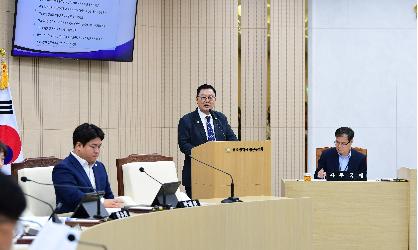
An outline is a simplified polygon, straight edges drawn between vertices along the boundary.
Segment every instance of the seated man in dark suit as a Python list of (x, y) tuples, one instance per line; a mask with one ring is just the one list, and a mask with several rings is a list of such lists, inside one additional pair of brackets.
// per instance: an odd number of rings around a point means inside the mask
[(11, 249), (12, 244), (15, 232), (16, 223), (19, 218), (26, 207), (26, 201), (23, 193), (17, 182), (10, 177), (12, 176), (7, 176), (1, 173), (0, 174), (0, 236), (0, 250), (7, 250)]
[(318, 162), (318, 166), (315, 172), (315, 178), (323, 179), (326, 178), (327, 173), (342, 171), (355, 172), (367, 173), (367, 163), (366, 156), (359, 152), (351, 148), (353, 141), (354, 136), (354, 132), (351, 128), (345, 127), (340, 127), (335, 132), (336, 141), (335, 139), (335, 147), (323, 151)]
[(184, 164), (182, 174), (182, 183), (185, 187), (187, 194), (190, 198), (192, 193), (191, 180), (191, 159), (190, 157), (192, 148), (210, 141), (236, 141), (237, 139), (229, 124), (225, 115), (219, 112), (213, 110), (216, 99), (216, 91), (214, 87), (208, 84), (204, 84), (198, 87), (196, 95), (196, 100), (197, 106), (196, 110), (183, 116), (180, 120), (178, 126), (178, 144), (181, 152), (185, 154)]
[(68, 185), (75, 186), (88, 187), (90, 188), (55, 187), (56, 199), (56, 204), (63, 203), (59, 213), (69, 212), (74, 211), (77, 205), (81, 200), (85, 193), (92, 192), (96, 190), (105, 192), (103, 201), (104, 207), (121, 207), (120, 201), (115, 199), (110, 187), (105, 167), (101, 162), (97, 161), (104, 136), (103, 130), (93, 124), (84, 123), (77, 127), (73, 134), (73, 144), (74, 148), (66, 158), (54, 167), (52, 175), (53, 183), (57, 185)]

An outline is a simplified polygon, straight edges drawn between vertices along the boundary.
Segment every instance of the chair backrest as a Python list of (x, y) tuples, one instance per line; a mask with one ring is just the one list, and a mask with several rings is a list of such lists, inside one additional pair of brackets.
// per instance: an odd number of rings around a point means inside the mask
[(154, 153), (156, 154), (132, 154), (125, 158), (116, 159), (117, 176), (118, 188), (118, 195), (123, 197), (124, 193), (124, 182), (122, 166), (125, 164), (133, 162), (146, 162), (167, 161), (173, 161), (173, 157), (164, 156)]
[[(35, 181), (45, 183), (52, 183), (52, 173), (54, 166), (61, 160), (54, 157), (43, 157), (39, 158), (30, 158), (20, 163), (15, 163), (11, 165), (12, 174), (26, 194), (33, 196), (52, 205), (54, 208), (56, 202), (54, 186), (49, 186), (41, 185), (31, 182), (26, 182), (24, 183), (19, 179), (23, 176)], [(28, 214), (36, 216), (46, 216), (50, 215), (52, 211), (50, 209), (47, 205), (30, 197), (26, 198), (28, 205), (26, 213), (24, 214)]]
[[(316, 148), (316, 168), (318, 168), (318, 163), (319, 159), (322, 154), (323, 151), (330, 148), (331, 147), (323, 147), (319, 148)], [(359, 147), (354, 147), (351, 149), (353, 149), (367, 156), (367, 149)]]
[[(158, 161), (154, 162), (133, 162), (122, 165), (123, 172), (124, 188), (124, 195), (130, 197), (136, 204), (151, 205), (154, 199), (160, 188), (161, 184), (154, 180), (150, 177), (151, 176), (160, 182), (162, 183), (177, 182), (178, 180), (176, 167), (174, 161)], [(144, 167), (145, 173), (140, 172), (139, 168)], [(150, 176), (149, 177), (146, 173), (148, 173)]]

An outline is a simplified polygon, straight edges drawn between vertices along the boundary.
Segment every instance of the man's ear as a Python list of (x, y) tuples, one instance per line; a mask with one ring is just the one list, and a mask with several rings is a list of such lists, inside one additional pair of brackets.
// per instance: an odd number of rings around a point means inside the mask
[(74, 149), (77, 149), (82, 147), (83, 145), (82, 146), (81, 142), (77, 142), (75, 146), (74, 145)]

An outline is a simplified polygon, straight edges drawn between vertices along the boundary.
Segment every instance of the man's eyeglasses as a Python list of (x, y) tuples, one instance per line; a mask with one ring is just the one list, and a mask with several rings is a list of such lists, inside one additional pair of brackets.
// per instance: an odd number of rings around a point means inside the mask
[(216, 97), (214, 96), (206, 96), (208, 97), (204, 96), (198, 96), (198, 98), (202, 101), (207, 101), (205, 100), (212, 101), (216, 99)]
[(347, 143), (342, 142), (334, 141), (334, 143), (337, 147), (339, 145), (343, 147), (347, 146), (347, 145), (351, 143), (349, 142), (345, 142)]

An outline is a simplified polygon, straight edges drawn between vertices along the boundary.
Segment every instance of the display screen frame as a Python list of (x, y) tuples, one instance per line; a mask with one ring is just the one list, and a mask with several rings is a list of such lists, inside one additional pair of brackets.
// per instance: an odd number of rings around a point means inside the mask
[(16, 43), (16, 36), (17, 24), (17, 20), (19, 13), (18, 5), (20, 1), (28, 1), (26, 0), (15, 0), (15, 9), (14, 16), (13, 33), (12, 42), (11, 55), (15, 57), (51, 58), (83, 60), (109, 61), (124, 62), (132, 62), (135, 48), (137, 18), (138, 12), (138, 0), (134, 0), (135, 8), (135, 12), (133, 16), (134, 20), (132, 20), (133, 24), (132, 36), (132, 40), (130, 40), (124, 44), (119, 45), (113, 50), (93, 50), (85, 52), (54, 52), (41, 50), (30, 48), (23, 47), (17, 44)]

